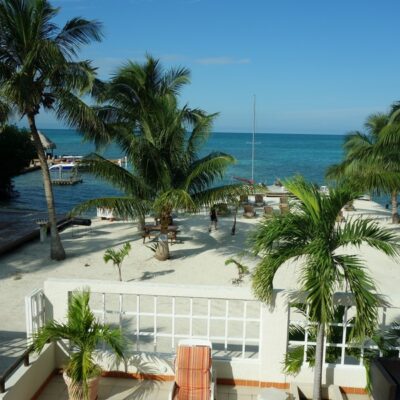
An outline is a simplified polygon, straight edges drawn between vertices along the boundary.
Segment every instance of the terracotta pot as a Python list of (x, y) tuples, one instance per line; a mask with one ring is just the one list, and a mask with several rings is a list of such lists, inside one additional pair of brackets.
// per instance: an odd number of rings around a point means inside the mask
[[(83, 395), (82, 384), (72, 384), (72, 380), (64, 371), (63, 377), (68, 389), (69, 400), (85, 400)], [(88, 384), (88, 400), (96, 400), (98, 397), (98, 388), (100, 376), (99, 376), (89, 379)]]

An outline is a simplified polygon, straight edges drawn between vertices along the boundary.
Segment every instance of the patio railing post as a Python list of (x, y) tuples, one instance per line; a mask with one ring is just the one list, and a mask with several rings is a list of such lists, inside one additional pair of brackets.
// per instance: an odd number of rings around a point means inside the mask
[(288, 323), (289, 317), (288, 310), (287, 297), (283, 291), (276, 291), (274, 295), (274, 306), (263, 305), (261, 313), (262, 319), (260, 330), (260, 367), (259, 378), (260, 382), (265, 382), (286, 383), (286, 378), (282, 371), (283, 367), (284, 356), (287, 350), (288, 330)]

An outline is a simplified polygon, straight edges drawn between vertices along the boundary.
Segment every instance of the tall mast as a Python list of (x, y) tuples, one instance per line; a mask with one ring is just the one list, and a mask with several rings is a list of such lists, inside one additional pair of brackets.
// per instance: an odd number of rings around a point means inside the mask
[(253, 95), (253, 127), (252, 146), (252, 162), (251, 179), (253, 182), (254, 184), (254, 165), (255, 147), (255, 132), (256, 114), (256, 95)]

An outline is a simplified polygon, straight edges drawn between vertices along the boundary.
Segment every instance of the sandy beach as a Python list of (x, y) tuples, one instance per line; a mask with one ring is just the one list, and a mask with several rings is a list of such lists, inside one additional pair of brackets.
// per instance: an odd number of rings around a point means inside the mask
[[(0, 275), (1, 283), (0, 300), (3, 306), (0, 310), (0, 331), (17, 333), (22, 336), (25, 331), (24, 297), (36, 288), (42, 288), (44, 280), (49, 277), (110, 280), (114, 281), (118, 279), (117, 271), (111, 263), (105, 264), (103, 257), (104, 251), (108, 248), (121, 246), (124, 242), (131, 242), (132, 249), (122, 266), (123, 281), (132, 282), (149, 281), (173, 283), (224, 286), (232, 285), (231, 280), (237, 276), (236, 268), (232, 265), (225, 266), (226, 260), (248, 248), (248, 234), (261, 219), (261, 208), (256, 219), (246, 219), (239, 214), (236, 236), (231, 236), (232, 216), (220, 217), (217, 231), (208, 232), (209, 220), (208, 213), (193, 215), (178, 215), (176, 221), (180, 230), (177, 243), (170, 245), (171, 259), (163, 262), (156, 260), (153, 256), (153, 252), (147, 247), (151, 242), (147, 239), (145, 245), (134, 222), (115, 221), (111, 222), (94, 218), (90, 230), (86, 227), (72, 227), (62, 232), (62, 240), (67, 253), (67, 259), (61, 262), (51, 261), (49, 257), (49, 243), (32, 242), (7, 255), (0, 258)], [(381, 293), (387, 295), (394, 306), (400, 306), (400, 295), (398, 291), (400, 264), (376, 251), (363, 246), (359, 251), (362, 255)], [(376, 220), (392, 229), (400, 230), (390, 223), (390, 213), (378, 204), (368, 201), (355, 201), (356, 211), (344, 213), (346, 218), (362, 215)], [(280, 270), (275, 281), (275, 287), (280, 288), (295, 289), (297, 283), (296, 266), (289, 264)], [(247, 265), (254, 266), (257, 260), (246, 260)], [(352, 254), (358, 249), (348, 249)], [(243, 285), (249, 285), (248, 277)]]

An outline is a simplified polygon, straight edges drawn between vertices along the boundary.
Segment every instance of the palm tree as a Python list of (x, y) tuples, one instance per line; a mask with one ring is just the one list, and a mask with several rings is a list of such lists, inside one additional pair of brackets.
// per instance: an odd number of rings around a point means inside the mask
[(118, 270), (119, 276), (119, 280), (122, 281), (122, 276), (121, 271), (122, 263), (126, 256), (128, 256), (131, 249), (131, 247), (130, 243), (125, 243), (122, 247), (121, 249), (117, 250), (111, 249), (107, 249), (103, 257), (103, 261), (104, 260), (106, 264), (108, 261), (112, 261), (114, 266), (116, 266)]
[[(57, 118), (75, 127), (79, 125), (95, 128), (95, 117), (78, 95), (87, 92), (92, 86), (95, 70), (89, 61), (74, 62), (74, 58), (81, 46), (95, 40), (101, 40), (100, 25), (97, 21), (89, 21), (78, 17), (70, 20), (60, 29), (53, 21), (59, 12), (59, 8), (53, 8), (47, 0), (0, 0), (0, 104), (8, 104), (18, 117), (26, 117), (41, 165), (51, 230), (51, 258), (57, 260), (65, 259), (65, 253), (57, 230), (53, 191), (44, 150), (36, 126), (36, 117), (42, 109), (54, 111)], [(0, 115), (8, 113), (8, 108), (0, 107)]]
[[(346, 137), (344, 145), (345, 155), (345, 159), (339, 164), (329, 167), (326, 175), (328, 179), (347, 180), (354, 186), (361, 190), (366, 190), (380, 194), (381, 192), (390, 194), (392, 206), (392, 223), (399, 223), (398, 206), (398, 193), (400, 186), (400, 135), (395, 132), (399, 132), (400, 126), (397, 122), (390, 123), (390, 114), (374, 114), (369, 116), (365, 124), (366, 134), (358, 131), (352, 132)], [(397, 146), (393, 143), (396, 139), (398, 141)]]
[(116, 354), (118, 358), (123, 358), (123, 354), (125, 345), (125, 341), (119, 329), (112, 329), (109, 325), (104, 325), (97, 321), (92, 311), (89, 306), (90, 295), (89, 291), (82, 291), (73, 294), (68, 308), (67, 323), (61, 323), (54, 321), (50, 321), (43, 326), (34, 337), (33, 345), (35, 350), (38, 352), (42, 351), (45, 345), (51, 341), (68, 340), (71, 348), (70, 359), (64, 372), (72, 381), (73, 386), (72, 389), (76, 396), (80, 391), (82, 397), (88, 400), (88, 381), (100, 375), (101, 370), (95, 361), (95, 354), (98, 348), (99, 344), (104, 343)]
[(178, 107), (177, 95), (181, 86), (188, 81), (188, 70), (180, 69), (164, 72), (158, 62), (149, 56), (145, 64), (129, 63), (120, 69), (110, 83), (105, 85), (97, 96), (106, 103), (95, 110), (108, 127), (108, 136), (93, 135), (93, 140), (103, 144), (111, 140), (116, 141), (124, 151), (132, 167), (132, 171), (128, 171), (96, 155), (88, 159), (89, 168), (95, 175), (108, 181), (124, 192), (125, 196), (120, 198), (95, 199), (78, 206), (74, 211), (81, 211), (93, 206), (110, 207), (125, 216), (138, 216), (143, 225), (145, 215), (151, 210), (157, 211), (161, 219), (161, 239), (155, 255), (161, 260), (169, 256), (167, 236), (168, 224), (172, 210), (177, 208), (192, 211), (198, 210), (201, 205), (211, 204), (238, 189), (242, 185), (225, 185), (213, 188), (214, 183), (223, 176), (224, 171), (235, 161), (233, 157), (221, 152), (216, 152), (200, 157), (199, 152), (209, 136), (212, 124), (217, 114), (208, 114), (199, 109), (191, 109), (187, 106)]
[(253, 237), (253, 251), (262, 258), (255, 269), (253, 280), (253, 288), (257, 297), (271, 304), (273, 296), (273, 280), (280, 267), (290, 260), (297, 260), (300, 264), (300, 290), (305, 293), (306, 303), (309, 307), (309, 318), (317, 327), (315, 359), (313, 399), (321, 400), (321, 382), (324, 338), (327, 324), (334, 321), (336, 307), (333, 301), (333, 294), (337, 291), (350, 291), (354, 299), (356, 310), (355, 324), (353, 332), (356, 337), (361, 338), (372, 333), (377, 322), (377, 311), (380, 301), (376, 293), (374, 282), (367, 272), (359, 255), (349, 254), (344, 250), (351, 246), (359, 247), (364, 243), (390, 256), (399, 255), (398, 238), (390, 231), (379, 227), (376, 223), (366, 219), (352, 219), (344, 225), (336, 225), (336, 218), (343, 206), (354, 198), (355, 194), (344, 188), (331, 189), (328, 197), (320, 194), (317, 188), (300, 177), (285, 183), (285, 187), (299, 199), (298, 210), (299, 211), (266, 219), (260, 224)]

